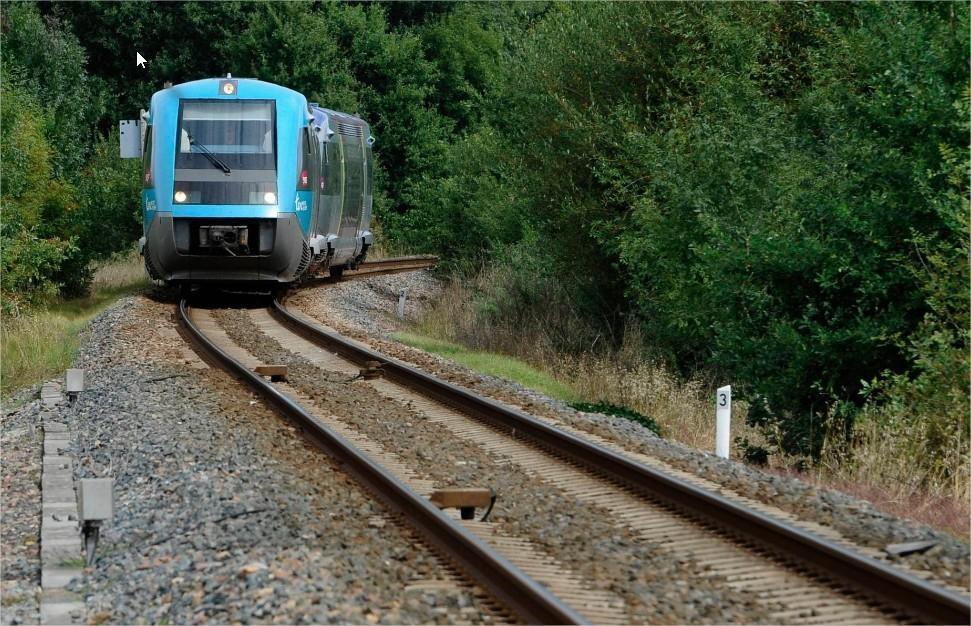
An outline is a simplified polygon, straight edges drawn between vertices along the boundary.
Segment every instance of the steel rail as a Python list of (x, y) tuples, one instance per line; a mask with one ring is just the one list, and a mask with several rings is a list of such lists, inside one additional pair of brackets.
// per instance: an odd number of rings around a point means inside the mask
[[(430, 268), (437, 264), (438, 257), (429, 255), (416, 255), (412, 256), (396, 257), (371, 261), (366, 261), (358, 265), (357, 269), (347, 269), (342, 274), (342, 279), (350, 279), (391, 274)], [(331, 283), (335, 281), (334, 277), (323, 275), (315, 275), (306, 278), (307, 284), (320, 284)]]
[(436, 265), (438, 257), (425, 255), (400, 257), (363, 262), (354, 270), (349, 269), (344, 272), (343, 276), (347, 278), (362, 276), (381, 275), (430, 268)]
[(413, 255), (366, 261), (360, 264), (357, 271), (361, 269), (380, 268), (396, 268), (400, 267), (407, 268), (416, 268), (431, 267), (437, 263), (439, 257), (432, 255)]
[(633, 491), (662, 500), (694, 517), (769, 550), (783, 558), (803, 565), (875, 600), (928, 623), (941, 624), (968, 624), (971, 617), (971, 601), (967, 598), (779, 520), (627, 458), (608, 449), (553, 427), (533, 417), (430, 375), (400, 361), (354, 343), (294, 316), (276, 298), (269, 310), (277, 319), (302, 337), (361, 365), (368, 361), (378, 361), (385, 378), (406, 386), (513, 435), (522, 437), (620, 483)]
[(449, 557), (473, 580), (501, 604), (528, 624), (586, 624), (587, 620), (505, 558), (369, 458), (349, 442), (272, 385), (215, 345), (189, 318), (187, 301), (183, 299), (179, 304), (180, 322), (193, 342), (213, 360), (257, 391), (283, 414), (301, 426), (306, 435), (341, 464), (342, 468), (362, 483), (392, 510), (402, 514), (428, 543)]

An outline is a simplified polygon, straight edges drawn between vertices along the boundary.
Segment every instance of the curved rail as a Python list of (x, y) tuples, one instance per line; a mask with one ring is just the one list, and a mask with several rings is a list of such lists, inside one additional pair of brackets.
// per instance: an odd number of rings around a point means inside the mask
[(368, 261), (359, 264), (357, 268), (352, 270), (348, 269), (342, 274), (346, 278), (365, 276), (373, 276), (403, 272), (434, 267), (438, 261), (438, 257), (427, 255), (416, 255)]
[(971, 615), (971, 602), (966, 598), (815, 535), (629, 459), (612, 451), (553, 427), (526, 414), (434, 377), (402, 362), (356, 344), (294, 316), (277, 299), (270, 310), (286, 326), (306, 339), (361, 365), (368, 361), (379, 361), (385, 377), (503, 430), (527, 438), (553, 452), (619, 482), (631, 490), (660, 499), (695, 517), (709, 522), (787, 559), (803, 564), (883, 604), (897, 608), (925, 623), (944, 624), (967, 624)]
[(215, 345), (194, 325), (189, 316), (187, 300), (179, 302), (179, 320), (194, 343), (213, 360), (251, 386), (282, 413), (300, 425), (304, 431), (319, 447), (339, 461), (344, 469), (367, 487), (393, 510), (404, 515), (428, 543), (449, 556), (472, 579), (494, 598), (527, 623), (548, 624), (584, 624), (586, 620), (546, 589), (475, 536), (370, 459), (339, 434), (331, 430), (298, 404)]

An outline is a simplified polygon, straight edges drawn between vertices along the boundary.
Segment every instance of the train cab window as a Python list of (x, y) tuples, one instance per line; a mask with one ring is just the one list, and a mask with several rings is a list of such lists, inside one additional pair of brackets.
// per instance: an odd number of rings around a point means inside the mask
[(275, 103), (271, 100), (182, 100), (180, 107), (176, 141), (174, 204), (277, 204)]
[(153, 126), (149, 125), (146, 129), (145, 142), (143, 150), (143, 180), (143, 189), (149, 189), (154, 187), (154, 177), (152, 164), (153, 158)]
[(309, 125), (300, 134), (300, 144), (298, 154), (298, 165), (297, 169), (298, 175), (297, 188), (300, 190), (309, 190), (313, 189), (316, 139), (312, 129)]

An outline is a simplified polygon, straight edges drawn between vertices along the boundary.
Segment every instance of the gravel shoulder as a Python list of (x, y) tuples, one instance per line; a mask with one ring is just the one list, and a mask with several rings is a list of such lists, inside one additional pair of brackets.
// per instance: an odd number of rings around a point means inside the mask
[(7, 400), (0, 424), (0, 529), (1, 554), (0, 561), (0, 624), (30, 624), (39, 622), (40, 578), (40, 563), (41, 481), (43, 445), (38, 389), (28, 389)]
[[(289, 305), (349, 336), (371, 345), (374, 349), (417, 366), (437, 376), (538, 416), (555, 419), (578, 430), (596, 435), (627, 450), (656, 458), (676, 468), (723, 486), (742, 496), (783, 510), (803, 520), (832, 528), (856, 544), (879, 550), (892, 543), (930, 540), (938, 544), (928, 552), (904, 557), (891, 557), (891, 561), (915, 570), (931, 573), (937, 579), (966, 591), (971, 580), (971, 553), (968, 545), (952, 536), (911, 520), (891, 516), (875, 509), (870, 503), (831, 489), (822, 489), (792, 477), (775, 475), (744, 464), (727, 460), (660, 438), (639, 425), (623, 418), (577, 411), (561, 402), (507, 380), (481, 375), (441, 357), (396, 342), (389, 335), (407, 328), (408, 321), (417, 319), (423, 309), (439, 295), (442, 286), (430, 271), (419, 271), (360, 279), (303, 289), (288, 300)], [(399, 292), (404, 289), (408, 292), (405, 320), (396, 319), (395, 310)]]

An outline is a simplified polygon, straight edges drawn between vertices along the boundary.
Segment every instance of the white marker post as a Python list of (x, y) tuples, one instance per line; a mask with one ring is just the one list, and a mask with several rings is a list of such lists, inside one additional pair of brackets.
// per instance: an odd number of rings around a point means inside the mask
[(716, 455), (725, 459), (729, 458), (730, 442), (731, 400), (731, 385), (718, 388), (716, 395)]
[(396, 310), (397, 316), (400, 319), (404, 319), (405, 315), (405, 307), (407, 295), (407, 290), (406, 288), (399, 291), (399, 297)]

